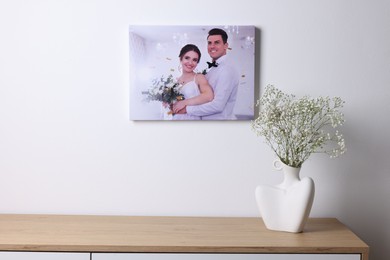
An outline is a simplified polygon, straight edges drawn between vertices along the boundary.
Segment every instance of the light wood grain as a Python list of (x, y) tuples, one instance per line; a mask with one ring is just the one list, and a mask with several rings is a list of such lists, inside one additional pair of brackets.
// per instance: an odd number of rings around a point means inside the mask
[(191, 217), (148, 217), (126, 216), (82, 216), (60, 215), (0, 215), (0, 250), (35, 251), (93, 252), (130, 252), (211, 253), (362, 253), (364, 260), (368, 260), (368, 246), (346, 227), (336, 219), (328, 218), (309, 219), (304, 232), (296, 234), (292, 233), (268, 231), (260, 218)]

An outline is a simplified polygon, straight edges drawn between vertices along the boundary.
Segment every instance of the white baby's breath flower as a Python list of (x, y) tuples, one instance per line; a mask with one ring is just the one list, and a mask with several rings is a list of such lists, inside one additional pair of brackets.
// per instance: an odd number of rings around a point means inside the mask
[(344, 116), (339, 110), (343, 107), (344, 101), (338, 97), (333, 98), (325, 97), (310, 98), (306, 96), (296, 100), (295, 95), (288, 95), (271, 85), (269, 85), (262, 96), (256, 103), (260, 108), (259, 116), (252, 123), (252, 128), (258, 136), (263, 136), (266, 142), (281, 160), (286, 164), (293, 167), (300, 167), (307, 158), (313, 153), (326, 153), (332, 158), (338, 157), (346, 151), (345, 142), (343, 137), (336, 129), (344, 123)]

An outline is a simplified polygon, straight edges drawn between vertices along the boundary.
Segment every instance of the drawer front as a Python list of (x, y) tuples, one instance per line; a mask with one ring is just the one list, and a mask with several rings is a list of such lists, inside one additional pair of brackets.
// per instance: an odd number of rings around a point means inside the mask
[(92, 260), (361, 260), (361, 254), (184, 254), (180, 253), (174, 254), (162, 253), (158, 254), (152, 253), (130, 253), (126, 254), (118, 253), (93, 253), (92, 256)]
[(90, 253), (60, 253), (38, 252), (0, 252), (0, 260), (90, 260)]

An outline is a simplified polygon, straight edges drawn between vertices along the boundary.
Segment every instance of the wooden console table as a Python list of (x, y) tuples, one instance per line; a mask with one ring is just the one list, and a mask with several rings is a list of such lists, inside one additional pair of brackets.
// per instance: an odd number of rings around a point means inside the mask
[[(0, 215), (0, 260), (16, 259), (83, 259), (87, 260), (130, 259), (142, 260), (163, 259), (248, 259), (349, 259), (368, 260), (369, 247), (345, 226), (336, 219), (330, 218), (310, 218), (303, 233), (292, 233), (268, 231), (260, 218), (196, 217), (156, 217), (100, 216), (44, 215)], [(44, 258), (42, 252), (50, 252), (48, 258)], [(56, 258), (57, 254), (66, 258)], [(14, 258), (15, 254), (22, 256)], [(34, 254), (40, 257), (34, 258)]]

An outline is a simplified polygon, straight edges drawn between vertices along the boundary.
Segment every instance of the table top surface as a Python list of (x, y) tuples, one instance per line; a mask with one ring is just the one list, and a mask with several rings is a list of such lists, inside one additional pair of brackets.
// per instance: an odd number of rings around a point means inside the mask
[(6, 214), (0, 216), (0, 251), (41, 251), (82, 252), (127, 252), (214, 253), (357, 253), (368, 254), (368, 246), (343, 224), (334, 218), (310, 218), (302, 233), (294, 233), (271, 231), (266, 229), (261, 218), (239, 217), (170, 217), (136, 216), (109, 216), (45, 215), (16, 215)]

